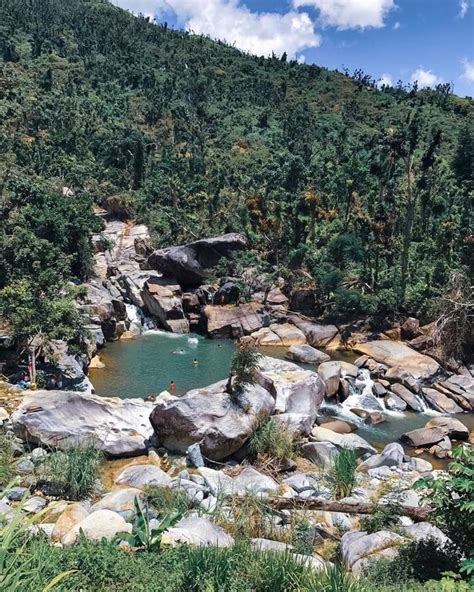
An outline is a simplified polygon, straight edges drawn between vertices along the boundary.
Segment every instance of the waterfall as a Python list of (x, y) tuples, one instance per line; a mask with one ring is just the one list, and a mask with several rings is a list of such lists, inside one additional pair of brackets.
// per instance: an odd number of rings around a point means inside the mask
[(139, 335), (148, 330), (153, 328), (154, 326), (153, 320), (145, 316), (141, 310), (141, 309), (134, 305), (126, 303), (125, 305), (126, 309), (127, 317), (130, 323), (129, 331), (135, 335)]
[(353, 384), (349, 381), (349, 396), (342, 403), (342, 407), (347, 409), (358, 408), (374, 411), (382, 411), (386, 410), (384, 401), (373, 394), (372, 390), (374, 383), (367, 369), (361, 369)]

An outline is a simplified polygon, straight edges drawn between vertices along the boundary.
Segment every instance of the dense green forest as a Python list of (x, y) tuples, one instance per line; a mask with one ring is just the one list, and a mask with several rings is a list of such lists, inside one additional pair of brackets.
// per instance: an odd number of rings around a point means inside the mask
[[(68, 278), (86, 279), (91, 265), (90, 235), (101, 227), (90, 206), (97, 204), (123, 216), (149, 224), (156, 247), (230, 231), (244, 232), (252, 241), (250, 259), (260, 270), (277, 272), (295, 286), (315, 287), (323, 312), (390, 315), (399, 312), (429, 316), (430, 302), (445, 289), (453, 270), (468, 274), (472, 265), (472, 229), (473, 101), (452, 95), (448, 84), (425, 90), (401, 87), (377, 89), (369, 76), (357, 71), (354, 76), (287, 60), (285, 55), (266, 59), (245, 54), (222, 43), (137, 18), (103, 0), (2, 0), (0, 18), (0, 114), (1, 148), (0, 179), (2, 231), (0, 289), (37, 291), (53, 297)], [(74, 189), (75, 196), (63, 195), (63, 185)]]

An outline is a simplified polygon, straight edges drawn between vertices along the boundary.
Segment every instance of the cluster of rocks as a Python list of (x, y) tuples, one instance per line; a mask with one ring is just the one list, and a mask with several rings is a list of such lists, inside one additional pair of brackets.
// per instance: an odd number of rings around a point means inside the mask
[[(227, 547), (234, 544), (232, 525), (236, 518), (232, 513), (234, 496), (258, 496), (263, 502), (269, 497), (268, 528), (251, 542), (257, 549), (293, 552), (296, 558), (317, 570), (328, 563), (321, 554), (327, 541), (339, 541), (342, 557), (348, 569), (357, 574), (372, 560), (382, 557), (394, 558), (399, 546), (410, 541), (433, 537), (443, 542), (447, 539), (442, 532), (426, 522), (415, 523), (402, 512), (395, 532), (388, 530), (368, 533), (360, 529), (360, 515), (336, 511), (304, 510), (304, 516), (314, 535), (314, 546), (310, 555), (299, 555), (292, 546), (294, 517), (301, 512), (296, 504), (292, 510), (272, 510), (271, 497), (276, 496), (293, 500), (332, 500), (333, 496), (324, 472), (336, 451), (342, 448), (354, 449), (359, 459), (355, 486), (351, 494), (339, 502), (353, 504), (376, 500), (382, 505), (397, 501), (403, 510), (420, 506), (420, 495), (412, 486), (421, 476), (433, 477), (437, 474), (429, 462), (406, 455), (399, 443), (388, 444), (379, 455), (370, 445), (354, 434), (338, 434), (326, 428), (315, 427), (302, 450), (306, 460), (305, 471), (298, 470), (298, 462), (271, 476), (244, 461), (239, 462), (234, 458), (219, 464), (219, 470), (205, 465), (187, 469), (184, 455), (169, 457), (166, 463), (162, 451), (149, 446), (144, 455), (115, 470), (109, 492), (99, 482), (91, 498), (75, 502), (48, 497), (41, 490), (40, 484), (36, 482), (35, 469), (49, 453), (41, 447), (26, 452), (18, 440), (14, 440), (18, 456), (17, 467), (20, 483), (4, 492), (0, 502), (0, 522), (12, 520), (18, 510), (27, 518), (42, 510), (43, 520), (34, 527), (45, 534), (57, 545), (65, 547), (73, 545), (81, 533), (89, 540), (120, 539), (120, 534), (132, 532), (137, 500), (146, 513), (152, 528), (158, 525), (159, 510), (145, 503), (146, 491), (150, 486), (182, 491), (189, 499), (189, 509), (176, 524), (165, 531), (162, 545), (188, 544)], [(295, 397), (280, 384), (275, 387), (281, 405), (285, 396)], [(17, 418), (5, 418), (3, 428), (10, 432), (17, 427)]]

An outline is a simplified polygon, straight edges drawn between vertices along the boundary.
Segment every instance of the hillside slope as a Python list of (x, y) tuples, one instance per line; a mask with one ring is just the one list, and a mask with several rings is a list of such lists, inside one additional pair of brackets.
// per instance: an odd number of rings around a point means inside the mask
[[(101, 0), (3, 0), (0, 17), (0, 53), (2, 57), (0, 113), (2, 162), (0, 172), (4, 265), (0, 278), (2, 286), (26, 277), (46, 291), (70, 276), (86, 277), (90, 255), (89, 238), (97, 223), (89, 211), (92, 202), (149, 224), (157, 246), (227, 231), (240, 231), (250, 236), (255, 251), (236, 268), (252, 265), (283, 275), (290, 283), (316, 287), (321, 312), (361, 313), (424, 312), (430, 299), (444, 287), (451, 271), (468, 267), (472, 185), (472, 101), (450, 95), (448, 87), (422, 91), (387, 88), (380, 91), (361, 73), (355, 79), (319, 67), (251, 56), (219, 42), (151, 24)], [(62, 186), (74, 188), (75, 199), (62, 195)]]

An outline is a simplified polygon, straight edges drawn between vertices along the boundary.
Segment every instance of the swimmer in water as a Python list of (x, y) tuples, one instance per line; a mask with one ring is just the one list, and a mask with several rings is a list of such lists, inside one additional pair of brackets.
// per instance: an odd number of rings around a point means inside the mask
[(175, 385), (174, 381), (171, 381), (169, 387), (169, 392), (172, 393), (175, 389)]
[(199, 364), (198, 360), (195, 358), (193, 361), (193, 365), (195, 365), (195, 366)]

